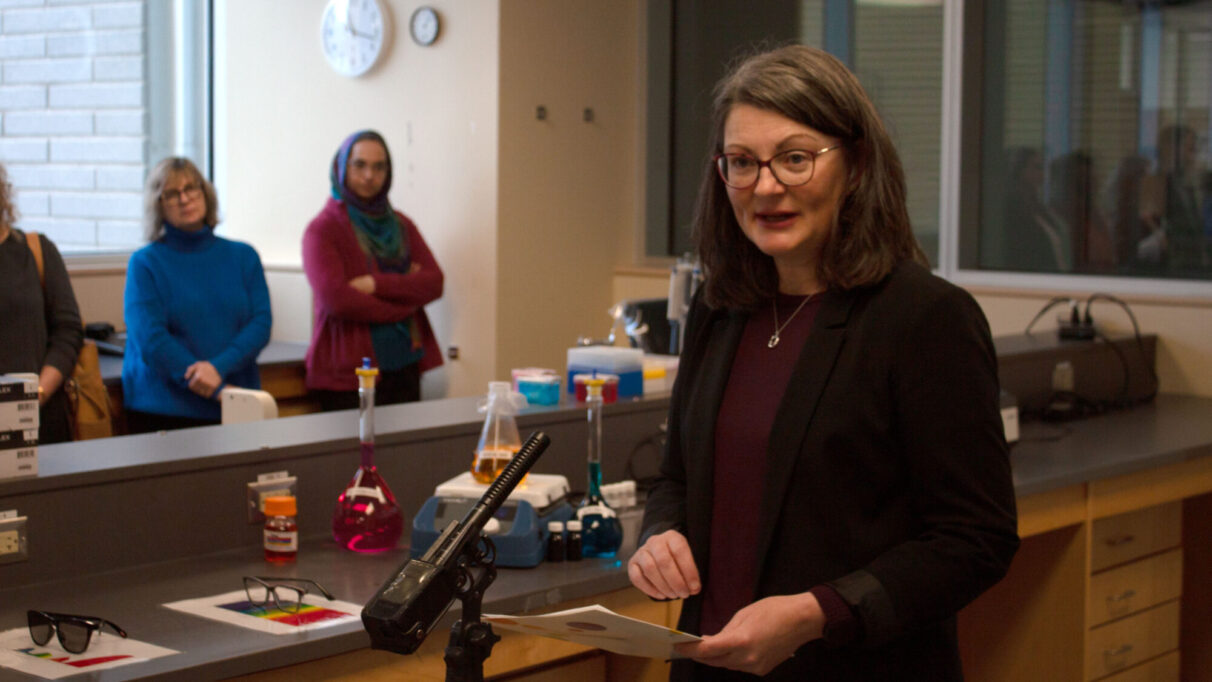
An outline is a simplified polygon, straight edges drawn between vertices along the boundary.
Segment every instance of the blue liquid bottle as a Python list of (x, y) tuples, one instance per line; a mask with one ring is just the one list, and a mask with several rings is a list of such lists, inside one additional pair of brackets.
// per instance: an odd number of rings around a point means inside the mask
[(588, 492), (577, 512), (577, 517), (582, 523), (582, 557), (614, 557), (621, 546), (623, 537), (622, 527), (616, 513), (606, 502), (601, 492), (602, 477), (601, 466), (601, 438), (603, 402), (602, 393), (603, 379), (593, 378), (586, 382), (587, 393), (588, 443)]

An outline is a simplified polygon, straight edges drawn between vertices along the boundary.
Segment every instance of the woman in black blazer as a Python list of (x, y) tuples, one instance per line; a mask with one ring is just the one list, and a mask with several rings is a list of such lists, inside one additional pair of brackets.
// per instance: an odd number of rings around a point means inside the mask
[(902, 168), (890, 138), (857, 80), (840, 62), (819, 50), (793, 45), (742, 62), (716, 88), (711, 164), (703, 173), (695, 237), (706, 278), (692, 306), (669, 421), (669, 438), (659, 481), (648, 498), (640, 547), (628, 563), (632, 583), (654, 599), (685, 598), (679, 627), (706, 637), (678, 649), (690, 659), (674, 662), (673, 679), (752, 679), (753, 674), (784, 680), (962, 680), (955, 625), (955, 612), (1002, 578), (1018, 545), (1013, 487), (1000, 417), (996, 362), (987, 322), (970, 294), (932, 275), (909, 227)]

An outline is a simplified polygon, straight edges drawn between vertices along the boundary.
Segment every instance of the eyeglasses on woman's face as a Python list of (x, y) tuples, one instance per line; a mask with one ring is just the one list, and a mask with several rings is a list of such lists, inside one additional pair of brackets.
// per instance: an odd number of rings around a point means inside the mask
[(93, 631), (101, 631), (102, 627), (108, 627), (121, 637), (126, 638), (127, 633), (111, 621), (102, 618), (54, 613), (32, 610), (27, 610), (29, 632), (33, 641), (40, 646), (45, 645), (49, 642), (52, 634), (57, 632), (58, 641), (64, 650), (70, 653), (82, 653), (88, 648)]
[(334, 596), (318, 582), (304, 578), (277, 578), (261, 576), (245, 576), (243, 580), (248, 600), (252, 605), (265, 608), (272, 604), (285, 613), (298, 613), (304, 605), (303, 596), (309, 593), (306, 585), (313, 585), (329, 600), (335, 600)]
[(726, 185), (735, 189), (750, 189), (758, 183), (761, 168), (768, 167), (776, 181), (787, 187), (802, 186), (813, 178), (816, 156), (841, 148), (842, 145), (834, 145), (816, 151), (795, 149), (783, 151), (764, 161), (745, 153), (727, 153), (717, 154), (714, 159), (719, 176)]
[(170, 189), (164, 190), (161, 194), (161, 200), (169, 205), (184, 200), (190, 200), (196, 198), (201, 192), (201, 186), (195, 183), (189, 183), (178, 189)]

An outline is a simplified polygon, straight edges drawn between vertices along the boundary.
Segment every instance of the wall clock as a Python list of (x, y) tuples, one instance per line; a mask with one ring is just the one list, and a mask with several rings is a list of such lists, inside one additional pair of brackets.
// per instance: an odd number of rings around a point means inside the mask
[(361, 76), (375, 65), (383, 54), (389, 42), (389, 18), (382, 0), (328, 0), (321, 19), (321, 37), (323, 53), (328, 63), (337, 73), (349, 77)]
[(432, 7), (422, 6), (412, 13), (409, 24), (411, 37), (419, 46), (430, 46), (435, 42), (440, 32), (440, 17)]

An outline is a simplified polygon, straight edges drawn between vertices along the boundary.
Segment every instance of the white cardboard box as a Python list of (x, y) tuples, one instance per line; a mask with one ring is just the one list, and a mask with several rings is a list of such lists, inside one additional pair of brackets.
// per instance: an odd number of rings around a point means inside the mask
[(13, 478), (34, 476), (38, 475), (37, 446), (0, 450), (0, 480)]

